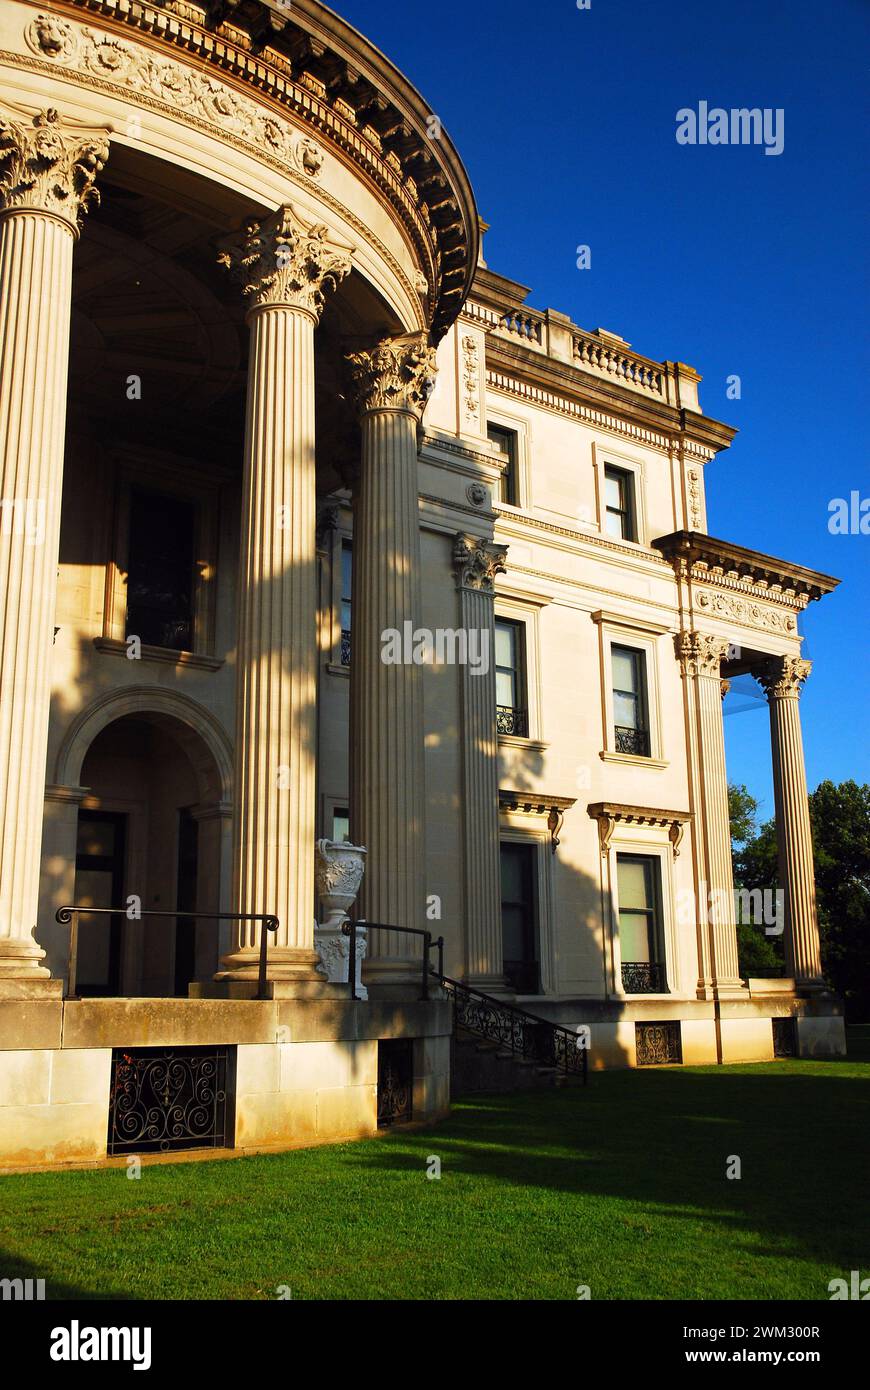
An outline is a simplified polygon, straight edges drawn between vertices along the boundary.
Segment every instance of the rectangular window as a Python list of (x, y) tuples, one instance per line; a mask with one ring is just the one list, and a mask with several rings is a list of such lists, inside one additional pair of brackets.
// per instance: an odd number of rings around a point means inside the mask
[(350, 541), (344, 540), (341, 547), (341, 658), (341, 665), (350, 666), (351, 634), (352, 571), (352, 545)]
[(537, 994), (540, 990), (535, 904), (535, 846), (506, 841), (500, 846), (503, 956), (505, 978), (510, 988), (520, 994)]
[(194, 567), (196, 512), (193, 502), (170, 494), (133, 490), (131, 494), (127, 579), (126, 636), (139, 636), (141, 644), (182, 651), (193, 651)]
[(495, 619), (495, 647), (497, 718), (498, 733), (528, 737), (528, 709), (525, 667), (525, 655), (524, 628), (520, 622), (506, 619)]
[(633, 490), (634, 480), (630, 473), (607, 465), (604, 471), (605, 524), (607, 534), (615, 538), (632, 541), (637, 541)]
[(487, 429), (488, 439), (504, 457), (499, 460), (501, 470), (497, 492), (497, 500), (514, 506), (519, 505), (517, 469), (518, 447), (518, 437), (515, 431), (488, 422)]
[[(83, 906), (103, 908), (114, 907), (123, 903), (126, 826), (126, 816), (118, 813), (80, 810), (78, 821), (74, 902)], [(93, 915), (82, 913), (78, 918), (77, 996), (112, 996), (119, 994), (123, 916)]]
[(334, 808), (332, 815), (332, 841), (339, 843), (349, 842), (349, 812), (347, 808)]
[(622, 966), (622, 982), (626, 993), (657, 993), (666, 991), (662, 946), (660, 862), (657, 856), (617, 854), (618, 917)]
[(616, 752), (648, 757), (650, 753), (650, 744), (645, 664), (645, 654), (637, 649), (614, 645), (611, 649), (613, 692), (614, 740)]

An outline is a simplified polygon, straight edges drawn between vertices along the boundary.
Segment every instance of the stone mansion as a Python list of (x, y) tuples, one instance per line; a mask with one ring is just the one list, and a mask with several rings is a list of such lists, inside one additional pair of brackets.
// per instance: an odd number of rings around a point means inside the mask
[[(841, 1009), (822, 979), (800, 717), (802, 611), (838, 581), (723, 538), (705, 506), (705, 471), (735, 431), (704, 413), (694, 367), (640, 356), (622, 336), (528, 304), (529, 290), (486, 265), (482, 224), (460, 156), (420, 95), (388, 59), (319, 0), (6, 0), (0, 25), (0, 1167), (69, 1163), (201, 1145), (249, 1151), (365, 1135), (392, 1118), (433, 1119), (448, 1109), (454, 1032), (485, 1037), (558, 1066), (572, 1037), (596, 1067), (768, 1060), (781, 1050), (828, 1057), (844, 1051)], [(784, 916), (782, 978), (742, 978), (737, 952), (722, 704), (729, 677), (750, 673), (767, 693)]]

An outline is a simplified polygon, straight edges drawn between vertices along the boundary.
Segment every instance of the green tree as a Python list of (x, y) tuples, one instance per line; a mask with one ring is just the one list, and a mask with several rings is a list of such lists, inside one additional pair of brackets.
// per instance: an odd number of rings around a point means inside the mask
[[(827, 779), (808, 796), (814, 851), (817, 902), (824, 974), (830, 986), (843, 998), (850, 1020), (870, 1019), (870, 786), (850, 780), (837, 785)], [(745, 787), (729, 787), (735, 887), (767, 889), (779, 887), (775, 821), (756, 826), (757, 804)], [(782, 939), (766, 937), (759, 927), (738, 926), (738, 944), (741, 973), (745, 976), (782, 962)]]
[[(729, 790), (729, 803), (734, 881), (735, 888), (776, 889), (776, 843), (774, 822), (769, 822), (759, 831), (757, 827), (758, 802), (744, 785), (730, 785)], [(744, 978), (775, 974), (782, 968), (783, 962), (781, 939), (767, 936), (762, 925), (741, 921), (737, 926), (738, 957), (740, 974)]]

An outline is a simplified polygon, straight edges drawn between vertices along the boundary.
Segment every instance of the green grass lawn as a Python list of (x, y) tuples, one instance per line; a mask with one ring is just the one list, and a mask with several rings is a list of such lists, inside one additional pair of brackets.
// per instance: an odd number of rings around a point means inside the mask
[[(281, 1284), (297, 1299), (398, 1298), (574, 1299), (578, 1284), (590, 1285), (592, 1298), (828, 1298), (827, 1282), (856, 1268), (870, 1275), (867, 1197), (870, 1058), (839, 1063), (787, 1062), (755, 1066), (614, 1072), (594, 1074), (587, 1089), (468, 1099), (437, 1130), (396, 1132), (379, 1140), (240, 1160), (145, 1166), (140, 1181), (129, 1180), (124, 1169), (0, 1177), (0, 1277), (45, 1277), (49, 1297), (274, 1299)], [(725, 1179), (729, 1154), (741, 1159), (742, 1179)], [(442, 1160), (441, 1180), (425, 1177), (429, 1154)]]

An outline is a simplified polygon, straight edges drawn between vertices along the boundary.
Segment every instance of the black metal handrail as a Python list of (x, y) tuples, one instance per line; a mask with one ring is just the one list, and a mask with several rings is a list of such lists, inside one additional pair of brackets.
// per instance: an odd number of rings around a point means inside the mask
[(122, 916), (134, 921), (146, 917), (162, 917), (241, 921), (259, 921), (262, 925), (259, 959), (257, 999), (266, 999), (267, 967), (267, 931), (277, 932), (280, 925), (279, 917), (269, 914), (245, 914), (239, 913), (157, 910), (139, 909), (134, 918), (129, 918), (127, 908), (102, 908), (77, 905), (69, 905), (58, 909), (54, 918), (60, 925), (70, 925), (67, 998), (76, 998), (78, 939), (78, 914)]
[(411, 928), (359, 919), (358, 921), (348, 921), (342, 925), (342, 933), (350, 937), (349, 948), (348, 981), (350, 997), (353, 1001), (359, 998), (356, 992), (356, 947), (357, 929), (363, 926), (370, 929), (394, 932), (423, 938), (423, 951), (421, 975), (421, 1000), (429, 1000), (429, 975), (437, 972), (430, 971), (429, 958), (434, 945), (438, 950), (439, 969), (437, 973), (440, 976), (443, 969), (443, 936), (433, 940), (432, 933), (427, 930)]
[(581, 1042), (583, 1035), (440, 974), (439, 982), (454, 1002), (454, 1030), (461, 1026), (488, 1040), (497, 1042), (526, 1059), (557, 1068), (568, 1074), (582, 1074), (584, 1086), (588, 1081), (588, 1045)]

